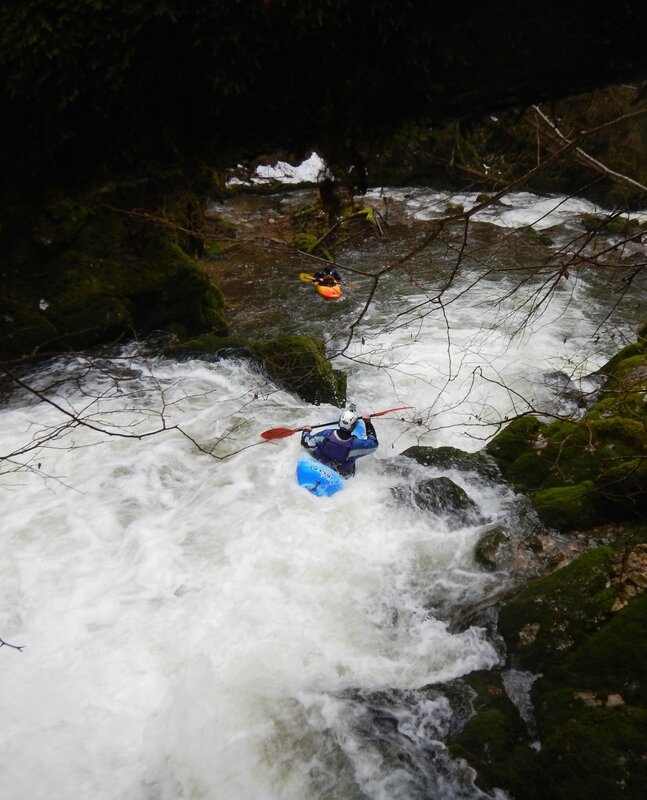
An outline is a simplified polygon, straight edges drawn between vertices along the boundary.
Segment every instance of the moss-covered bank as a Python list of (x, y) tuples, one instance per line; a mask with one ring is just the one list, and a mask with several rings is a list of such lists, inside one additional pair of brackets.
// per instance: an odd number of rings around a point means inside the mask
[[(557, 572), (532, 582), (502, 607), (498, 625), (507, 649), (505, 669), (491, 674), (473, 673), (465, 681), (474, 690), (473, 715), (449, 747), (453, 755), (466, 759), (478, 772), (477, 783), (486, 790), (497, 786), (510, 792), (516, 800), (582, 800), (594, 796), (620, 800), (637, 800), (643, 796), (647, 769), (647, 528), (634, 529), (632, 536), (615, 546), (595, 549)], [(531, 712), (522, 715), (503, 690), (501, 680), (510, 669), (529, 676)]]
[[(542, 572), (520, 583), (483, 616), (501, 650), (502, 662), (494, 671), (469, 673), (459, 683), (472, 693), (471, 712), (447, 741), (451, 756), (464, 760), (476, 770), (476, 784), (487, 793), (499, 787), (515, 800), (587, 800), (593, 796), (613, 800), (638, 800), (643, 797), (647, 773), (647, 472), (647, 326), (640, 328), (636, 343), (623, 349), (599, 371), (605, 379), (594, 403), (580, 420), (543, 421), (533, 417), (519, 417), (478, 454), (412, 448), (404, 454), (434, 468), (444, 464), (475, 472), (485, 478), (498, 479), (487, 464), (491, 458), (521, 496), (527, 494), (547, 528), (576, 534), (555, 536), (565, 547), (566, 564), (544, 559)], [(481, 560), (491, 569), (505, 569), (502, 553), (507, 533), (498, 530), (498, 539), (487, 542), (490, 558)], [(590, 548), (575, 558), (572, 552), (584, 546)], [(447, 697), (453, 702), (452, 687), (447, 687)]]
[(636, 343), (625, 348), (599, 370), (605, 380), (596, 403), (578, 420), (559, 420), (548, 423), (533, 417), (519, 417), (488, 444), (486, 450), (496, 461), (503, 475), (518, 490), (529, 494), (538, 513), (546, 524), (560, 530), (586, 529), (606, 522), (642, 520), (647, 512), (647, 346), (644, 326)]
[(89, 348), (99, 344), (142, 336), (159, 329), (187, 336), (210, 330), (225, 336), (227, 329), (222, 292), (212, 284), (195, 259), (200, 246), (199, 238), (188, 228), (189, 218), (201, 210), (195, 194), (178, 192), (157, 203), (146, 197), (147, 207), (136, 206), (139, 196), (126, 192), (53, 200), (33, 218), (20, 221), (3, 234), (2, 313), (0, 317), (0, 360), (16, 360), (30, 356)]

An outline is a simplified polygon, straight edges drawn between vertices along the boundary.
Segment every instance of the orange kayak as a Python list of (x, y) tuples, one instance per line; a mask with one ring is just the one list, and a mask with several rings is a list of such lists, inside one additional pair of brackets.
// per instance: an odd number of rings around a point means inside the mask
[(331, 285), (327, 285), (315, 283), (315, 288), (319, 295), (327, 299), (338, 299), (341, 295), (341, 286), (338, 284)]

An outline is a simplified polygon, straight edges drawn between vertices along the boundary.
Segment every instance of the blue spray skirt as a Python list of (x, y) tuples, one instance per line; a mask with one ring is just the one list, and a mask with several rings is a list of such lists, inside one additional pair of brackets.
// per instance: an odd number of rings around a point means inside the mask
[[(330, 496), (342, 489), (347, 479), (330, 467), (319, 462), (309, 454), (303, 453), (297, 462), (296, 475), (298, 484), (317, 496)], [(366, 430), (363, 420), (359, 420), (353, 432), (360, 440), (366, 438)]]

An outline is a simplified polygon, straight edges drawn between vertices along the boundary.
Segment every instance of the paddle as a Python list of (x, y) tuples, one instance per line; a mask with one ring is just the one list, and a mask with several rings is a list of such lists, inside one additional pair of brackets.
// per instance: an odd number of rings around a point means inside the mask
[[(321, 428), (337, 424), (338, 420), (331, 422), (323, 423), (310, 426), (306, 426), (295, 428), (286, 428), (280, 427), (267, 430), (261, 433), (262, 439), (270, 440), (284, 438), (288, 437), (297, 432), (303, 431), (305, 427), (316, 428)], [(391, 412), (402, 410), (410, 409), (415, 407), (404, 406), (390, 409), (368, 415), (370, 417), (375, 417), (382, 416)]]

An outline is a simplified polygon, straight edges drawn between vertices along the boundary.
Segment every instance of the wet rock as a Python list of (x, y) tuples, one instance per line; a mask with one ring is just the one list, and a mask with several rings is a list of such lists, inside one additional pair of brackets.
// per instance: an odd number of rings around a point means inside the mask
[(496, 569), (498, 562), (498, 557), (501, 546), (508, 541), (509, 537), (506, 531), (500, 525), (484, 533), (479, 540), (475, 548), (475, 556), (477, 561), (482, 565), (489, 569)]
[(259, 363), (271, 378), (287, 390), (293, 392), (306, 402), (318, 405), (322, 403), (343, 406), (346, 399), (346, 373), (332, 368), (325, 354), (324, 344), (320, 341), (307, 336), (289, 336), (263, 342), (219, 336), (214, 334), (205, 334), (175, 344), (166, 350), (175, 357), (198, 354), (204, 356), (248, 358)]
[(480, 520), (478, 507), (463, 488), (459, 486), (447, 477), (439, 477), (420, 481), (413, 486), (396, 487), (391, 490), (394, 497), (400, 502), (409, 503), (422, 510), (427, 511), (446, 518), (450, 527), (455, 528), (462, 527), (468, 524), (475, 524)]
[(505, 689), (502, 673), (498, 671), (476, 671), (464, 677), (464, 683), (472, 689), (472, 715), (458, 735), (453, 738), (449, 746), (449, 751), (454, 757), (466, 759), (478, 772), (476, 783), (482, 790), (489, 791), (496, 787), (505, 787), (515, 797), (530, 798), (529, 787), (533, 787), (538, 767), (537, 755), (532, 746), (527, 727), (518, 709), (511, 700)]
[(471, 453), (452, 447), (446, 446), (437, 448), (421, 446), (413, 446), (404, 451), (401, 456), (411, 459), (423, 466), (433, 467), (441, 471), (445, 470), (454, 469), (466, 472), (474, 472), (484, 479), (493, 480), (500, 480), (500, 471), (494, 459), (483, 452)]

